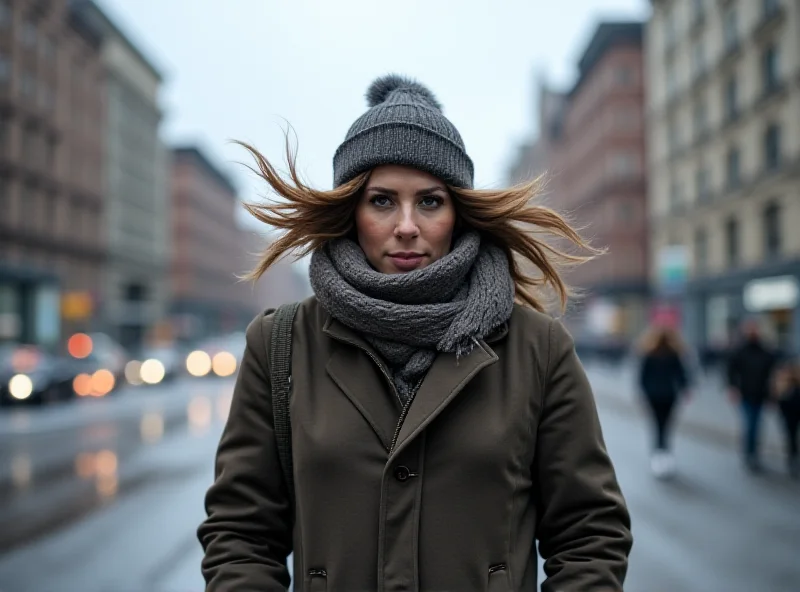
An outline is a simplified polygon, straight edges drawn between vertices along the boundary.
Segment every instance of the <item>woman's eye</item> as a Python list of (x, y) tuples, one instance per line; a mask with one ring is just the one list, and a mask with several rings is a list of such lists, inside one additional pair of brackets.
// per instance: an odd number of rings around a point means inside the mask
[(424, 207), (429, 208), (433, 208), (437, 207), (441, 205), (443, 200), (441, 198), (434, 196), (428, 196), (421, 199), (420, 204)]
[(373, 204), (378, 207), (386, 207), (391, 205), (391, 200), (387, 196), (383, 195), (376, 195), (371, 198), (370, 201)]

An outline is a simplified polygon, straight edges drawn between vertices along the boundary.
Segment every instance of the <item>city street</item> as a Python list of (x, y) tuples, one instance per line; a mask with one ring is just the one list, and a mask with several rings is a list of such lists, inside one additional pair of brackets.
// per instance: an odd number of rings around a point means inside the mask
[[(230, 402), (231, 380), (181, 381), (161, 387), (123, 391), (109, 398), (44, 409), (0, 414), (0, 592), (195, 592), (203, 589), (195, 530), (203, 515), (203, 494), (211, 479), (214, 448)], [(595, 380), (607, 442), (632, 513), (635, 542), (626, 589), (635, 592), (712, 592), (795, 591), (800, 589), (800, 564), (797, 560), (797, 542), (800, 536), (800, 484), (789, 481), (780, 470), (777, 456), (768, 457), (773, 470), (758, 478), (743, 473), (736, 452), (719, 439), (702, 437), (690, 429), (679, 434), (675, 445), (680, 473), (667, 483), (653, 479), (648, 470), (648, 433), (638, 414), (626, 411), (603, 394), (609, 383), (599, 377)]]

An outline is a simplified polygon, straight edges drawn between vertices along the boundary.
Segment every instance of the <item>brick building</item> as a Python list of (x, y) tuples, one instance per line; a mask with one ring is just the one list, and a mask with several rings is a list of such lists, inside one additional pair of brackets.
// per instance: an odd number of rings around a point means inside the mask
[(236, 222), (236, 211), (241, 207), (235, 186), (198, 148), (190, 146), (172, 149), (172, 194), (171, 296), (170, 312), (180, 339), (194, 339), (221, 332), (243, 329), (261, 307), (251, 284), (237, 279), (248, 267), (248, 249), (253, 243)]
[[(87, 327), (101, 298), (106, 240), (104, 224), (104, 116), (103, 69), (100, 59), (101, 32), (72, 8), (67, 0), (16, 2), (0, 0), (0, 340), (28, 341), (51, 345), (60, 343), (60, 332)], [(59, 308), (66, 314), (60, 324)]]
[(614, 349), (627, 346), (641, 331), (646, 323), (648, 304), (648, 265), (646, 200), (643, 47), (643, 24), (635, 21), (599, 24), (580, 60), (578, 77), (548, 129), (543, 130), (548, 142), (551, 200), (556, 208), (569, 214), (593, 245), (608, 248), (608, 253), (569, 272), (567, 280), (584, 293), (584, 297), (566, 319), (580, 344), (588, 348)]

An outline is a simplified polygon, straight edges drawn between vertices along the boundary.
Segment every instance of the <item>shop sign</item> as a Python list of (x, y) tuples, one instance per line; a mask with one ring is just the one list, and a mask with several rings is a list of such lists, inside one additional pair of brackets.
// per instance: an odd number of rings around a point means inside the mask
[(780, 276), (776, 277), (754, 280), (745, 285), (743, 295), (745, 307), (751, 312), (758, 312), (778, 310), (790, 310), (796, 307), (800, 298), (800, 287), (797, 279), (793, 276)]

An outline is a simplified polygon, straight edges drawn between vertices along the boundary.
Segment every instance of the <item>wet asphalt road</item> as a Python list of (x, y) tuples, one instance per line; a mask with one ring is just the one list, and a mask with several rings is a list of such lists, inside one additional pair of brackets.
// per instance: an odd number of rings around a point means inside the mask
[[(199, 592), (204, 588), (199, 571), (200, 550), (194, 532), (203, 517), (202, 497), (212, 477), (214, 449), (230, 403), (232, 380), (182, 381), (150, 389), (130, 389), (107, 399), (0, 415), (0, 592)], [(773, 458), (774, 470), (759, 478), (743, 473), (736, 453), (717, 443), (680, 434), (675, 444), (680, 473), (670, 482), (656, 481), (648, 472), (646, 427), (634, 416), (603, 404), (602, 392), (598, 396), (608, 446), (632, 513), (635, 543), (626, 590), (637, 592), (795, 592), (800, 590), (800, 485), (785, 478)]]

